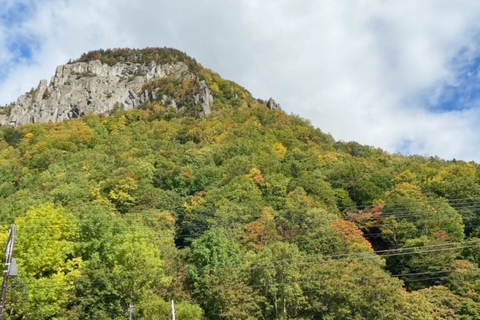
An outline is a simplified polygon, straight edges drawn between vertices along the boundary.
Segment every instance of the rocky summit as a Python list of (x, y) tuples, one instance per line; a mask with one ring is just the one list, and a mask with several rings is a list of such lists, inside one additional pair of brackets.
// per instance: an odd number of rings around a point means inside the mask
[[(84, 55), (79, 59), (57, 67), (55, 74), (50, 81), (41, 80), (37, 88), (19, 97), (15, 103), (0, 109), (0, 125), (19, 125), (33, 123), (61, 122), (69, 119), (81, 117), (89, 113), (109, 115), (115, 109), (131, 109), (138, 108), (148, 102), (158, 102), (163, 105), (181, 110), (189, 108), (199, 115), (207, 115), (212, 111), (214, 96), (225, 98), (238, 98), (240, 94), (251, 99), (251, 95), (238, 85), (225, 85), (226, 80), (222, 80), (223, 84), (213, 83), (213, 78), (221, 79), (218, 75), (202, 67), (193, 59), (178, 50), (165, 48), (150, 48), (141, 50), (125, 49), (97, 50)], [(271, 102), (268, 106), (272, 108)], [(273, 104), (276, 109), (277, 104)]]

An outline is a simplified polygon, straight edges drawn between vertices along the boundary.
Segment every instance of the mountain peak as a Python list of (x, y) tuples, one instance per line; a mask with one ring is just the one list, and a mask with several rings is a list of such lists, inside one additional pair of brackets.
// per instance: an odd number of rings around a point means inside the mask
[(98, 60), (102, 63), (112, 66), (118, 63), (124, 62), (135, 63), (146, 65), (154, 61), (158, 65), (168, 64), (182, 62), (188, 66), (192, 70), (197, 71), (203, 67), (195, 61), (196, 60), (185, 53), (177, 49), (164, 47), (164, 48), (149, 47), (142, 49), (119, 48), (109, 49), (101, 49), (82, 54), (80, 58), (69, 63), (82, 62), (88, 62)]
[(107, 115), (118, 108), (128, 110), (141, 107), (150, 102), (156, 102), (194, 116), (207, 115), (217, 108), (222, 108), (227, 104), (232, 106), (249, 105), (256, 102), (247, 90), (233, 82), (223, 79), (216, 73), (203, 67), (187, 54), (173, 48), (148, 48), (144, 49), (119, 49), (97, 50), (84, 54), (78, 59), (57, 67), (55, 74), (48, 84), (47, 80), (41, 80), (37, 88), (19, 97), (16, 103), (0, 110), (0, 125), (18, 125), (30, 123), (39, 123), (58, 122), (83, 116), (89, 113)]

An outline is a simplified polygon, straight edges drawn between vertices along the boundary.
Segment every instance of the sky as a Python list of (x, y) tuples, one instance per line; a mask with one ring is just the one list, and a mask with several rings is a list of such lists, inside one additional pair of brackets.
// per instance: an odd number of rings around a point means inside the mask
[(0, 106), (12, 102), (38, 84), (41, 79), (49, 79), (54, 75), (56, 67), (91, 50), (113, 48), (173, 47), (187, 53), (203, 65), (244, 86), (257, 98), (267, 99), (273, 97), (286, 112), (299, 115), (338, 140), (353, 141), (395, 152), (480, 162), (480, 1), (468, 0), (341, 0), (135, 0), (0, 0)]

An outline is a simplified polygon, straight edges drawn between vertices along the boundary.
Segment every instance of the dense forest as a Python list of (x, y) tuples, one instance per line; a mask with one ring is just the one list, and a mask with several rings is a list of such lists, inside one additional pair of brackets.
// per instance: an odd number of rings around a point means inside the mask
[[(224, 79), (190, 59), (189, 63), (212, 90), (215, 100), (212, 115), (200, 117), (186, 109), (180, 111), (152, 101), (133, 111), (116, 110), (111, 116), (91, 115), (62, 123), (36, 124), (0, 127), (0, 237), (5, 243), (12, 223), (19, 228), (14, 252), (19, 268), (19, 277), (10, 281), (5, 320), (86, 320), (127, 319), (129, 305), (133, 305), (134, 319), (171, 319), (171, 300), (175, 301), (177, 319), (245, 320), (250, 319), (322, 319), (326, 320), (395, 319), (480, 319), (480, 172), (477, 163), (420, 156), (403, 156), (353, 142), (336, 141), (300, 117), (277, 110), (269, 110), (263, 101), (254, 99), (244, 88)], [(180, 79), (170, 82), (156, 80), (149, 84), (177, 94), (179, 102), (194, 104), (188, 97), (193, 88)], [(130, 50), (98, 51), (84, 55), (79, 61), (98, 59), (112, 64), (129, 58)], [(151, 49), (133, 57), (136, 62), (148, 63), (148, 59), (177, 59), (178, 51), (156, 51)]]

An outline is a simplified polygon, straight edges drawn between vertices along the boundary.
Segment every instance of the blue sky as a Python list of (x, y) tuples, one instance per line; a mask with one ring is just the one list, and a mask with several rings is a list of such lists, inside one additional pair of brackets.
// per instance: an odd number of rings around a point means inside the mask
[(454, 83), (446, 84), (442, 90), (440, 96), (434, 101), (430, 102), (432, 111), (443, 112), (455, 110), (460, 110), (474, 108), (480, 99), (480, 83), (479, 79), (480, 71), (480, 56), (476, 56), (470, 59), (463, 61), (458, 64), (455, 63), (456, 60), (463, 60), (460, 52), (454, 59), (454, 66), (455, 64), (454, 72), (456, 76)]
[(7, 59), (0, 59), (0, 82), (8, 79), (9, 73), (14, 71), (16, 65), (24, 63), (30, 63), (33, 57), (33, 53), (40, 44), (28, 34), (21, 34), (22, 26), (35, 12), (35, 7), (34, 2), (17, 1), (15, 2), (7, 2), (0, 10), (0, 22), (3, 30), (5, 30), (4, 35), (5, 38), (4, 49), (7, 53)]
[(480, 3), (470, 0), (376, 1), (368, 0), (322, 1), (300, 0), (240, 0), (234, 1), (214, 0), (204, 1), (192, 0), (170, 1), (140, 0), (4, 0), (0, 9), (0, 104), (10, 103), (23, 93), (38, 85), (39, 80), (52, 78), (57, 66), (96, 48), (164, 46), (174, 47), (187, 52), (204, 65), (243, 85), (259, 98), (275, 98), (287, 112), (301, 115), (325, 132), (331, 133), (336, 139), (351, 140), (397, 152), (480, 161), (480, 130), (477, 125), (480, 121)]
[(23, 22), (32, 16), (35, 9), (34, 2), (29, 2), (19, 1), (3, 7), (2, 13), (0, 17), (2, 24), (11, 28), (21, 26)]

